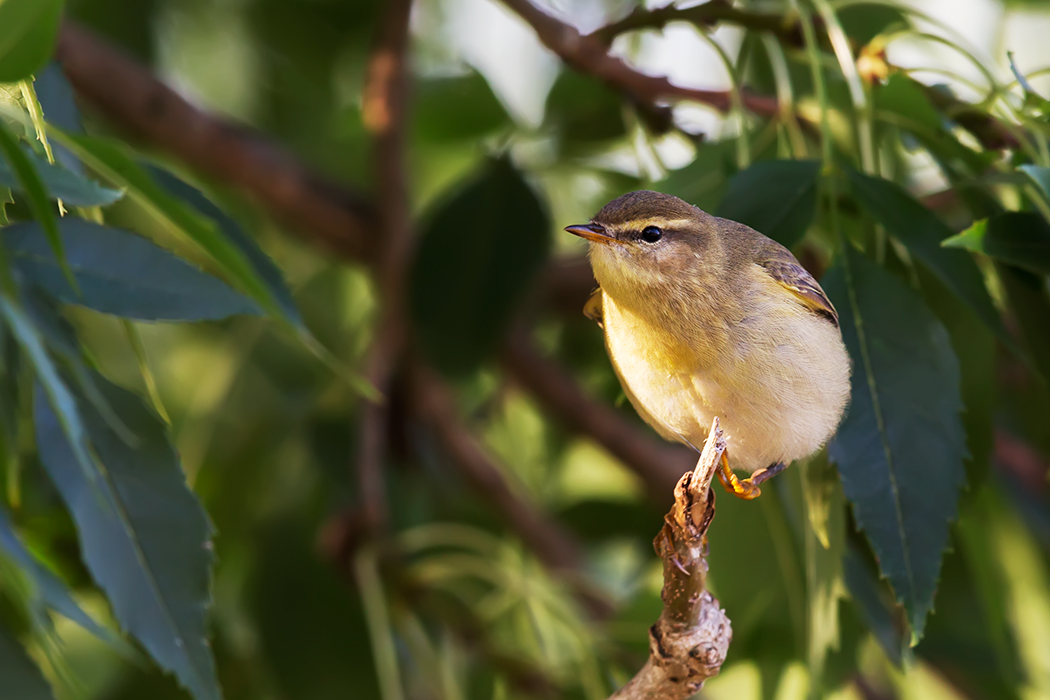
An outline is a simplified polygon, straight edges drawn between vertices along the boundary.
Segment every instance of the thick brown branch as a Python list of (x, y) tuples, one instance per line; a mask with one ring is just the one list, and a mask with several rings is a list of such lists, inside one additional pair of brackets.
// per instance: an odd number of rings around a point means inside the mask
[[(641, 107), (654, 107), (667, 102), (690, 101), (709, 105), (721, 111), (728, 111), (731, 106), (730, 92), (676, 86), (664, 77), (649, 76), (631, 67), (621, 59), (610, 54), (601, 40), (591, 36), (582, 35), (578, 30), (548, 14), (527, 0), (503, 0), (503, 2), (533, 27), (542, 43), (570, 66), (579, 71), (594, 76), (620, 92), (631, 102)], [(743, 98), (744, 106), (754, 113), (769, 117), (777, 114), (777, 98), (745, 92)]]
[(705, 557), (707, 546), (706, 534), (715, 512), (711, 480), (727, 447), (716, 417), (695, 470), (683, 475), (674, 488), (675, 501), (653, 545), (663, 562), (664, 583), (661, 595), (665, 607), (658, 621), (650, 629), (650, 657), (638, 674), (611, 698), (620, 700), (683, 700), (694, 695), (709, 677), (717, 675), (725, 659), (732, 636), (730, 621), (715, 599), (706, 589), (707, 563)]
[(375, 213), (367, 198), (328, 182), (262, 135), (197, 109), (142, 67), (88, 31), (68, 21), (63, 26), (57, 46), (57, 58), (78, 95), (128, 135), (181, 160), (204, 175), (230, 185), (251, 196), (253, 200), (306, 239), (352, 258), (368, 258), (373, 252)]
[(582, 549), (573, 536), (550, 520), (537, 508), (513, 492), (500, 471), (483, 451), (467, 428), (458, 421), (456, 404), (448, 388), (428, 370), (418, 365), (412, 372), (412, 400), (415, 411), (432, 429), (444, 448), (464, 475), (540, 559), (551, 568), (564, 571), (578, 569), (582, 561)]
[(626, 420), (614, 409), (586, 396), (572, 377), (555, 363), (542, 357), (532, 343), (526, 331), (519, 329), (509, 337), (503, 353), (504, 365), (513, 378), (535, 397), (567, 428), (592, 438), (641, 477), (652, 497), (664, 502), (677, 480), (693, 463), (695, 453), (686, 448), (673, 446), (650, 437)]
[(702, 28), (709, 28), (721, 22), (727, 22), (757, 31), (767, 31), (792, 44), (799, 44), (800, 32), (784, 15), (751, 11), (735, 7), (727, 0), (711, 0), (705, 3), (683, 9), (673, 4), (651, 9), (639, 6), (623, 19), (612, 22), (590, 34), (594, 38), (608, 46), (618, 36), (626, 32), (644, 29), (662, 29), (669, 23), (677, 21), (686, 22)]

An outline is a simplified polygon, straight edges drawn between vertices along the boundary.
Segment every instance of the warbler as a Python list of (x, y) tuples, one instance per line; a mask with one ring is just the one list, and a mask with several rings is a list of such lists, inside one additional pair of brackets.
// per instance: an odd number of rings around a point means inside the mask
[[(727, 490), (746, 500), (760, 495), (759, 485), (794, 461), (818, 451), (835, 431), (849, 402), (851, 363), (840, 332), (836, 310), (817, 282), (785, 247), (745, 225), (710, 215), (676, 197), (652, 191), (638, 191), (623, 195), (604, 206), (588, 224), (569, 226), (564, 230), (589, 240), (589, 257), (598, 286), (584, 310), (602, 326), (609, 357), (626, 394), (639, 415), (662, 436), (700, 450), (715, 415), (719, 418), (728, 445), (718, 475)], [(732, 467), (752, 474), (743, 481), (734, 475)]]

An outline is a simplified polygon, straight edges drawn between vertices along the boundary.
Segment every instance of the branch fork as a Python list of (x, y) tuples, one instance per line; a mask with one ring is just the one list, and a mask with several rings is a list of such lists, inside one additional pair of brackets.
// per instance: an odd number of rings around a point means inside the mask
[(696, 467), (681, 477), (675, 488), (675, 502), (665, 517), (663, 527), (654, 541), (654, 548), (664, 563), (664, 583), (661, 595), (665, 610), (650, 630), (650, 655), (645, 665), (631, 681), (612, 696), (612, 700), (683, 700), (695, 694), (708, 678), (718, 674), (725, 659), (732, 636), (731, 623), (715, 598), (706, 590), (707, 564), (707, 532), (715, 512), (712, 479), (727, 446), (716, 416)]

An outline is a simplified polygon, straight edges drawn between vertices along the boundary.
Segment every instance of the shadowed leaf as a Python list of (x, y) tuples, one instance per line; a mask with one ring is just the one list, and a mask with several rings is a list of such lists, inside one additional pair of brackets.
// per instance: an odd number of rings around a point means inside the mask
[(36, 560), (15, 533), (13, 524), (4, 508), (0, 507), (0, 551), (18, 565), (23, 573), (28, 577), (35, 589), (34, 594), (37, 599), (36, 603), (51, 609), (79, 625), (100, 639), (122, 651), (126, 651), (122, 642), (111, 632), (98, 625), (76, 602), (66, 584), (42, 564)]
[(5, 700), (53, 700), (52, 691), (40, 671), (29, 657), (19, 642), (11, 636), (7, 630), (0, 626), (0, 682)]
[(100, 463), (92, 485), (76, 465), (69, 444), (47, 402), (36, 401), (35, 418), (38, 450), (43, 464), (70, 511), (79, 533), (82, 555), (87, 568), (109, 598), (116, 618), (127, 631), (136, 637), (160, 666), (174, 673), (197, 700), (216, 700), (220, 698), (211, 651), (206, 642), (206, 613), (210, 603), (210, 573), (213, 561), (211, 526), (198, 500), (188, 488), (177, 456), (169, 442), (163, 425), (135, 396), (101, 379), (96, 380), (110, 404), (138, 439), (134, 448), (124, 442), (84, 398), (77, 399)]
[[(104, 206), (114, 203), (124, 195), (121, 191), (103, 187), (72, 171), (36, 158), (30, 159), (51, 199), (62, 199), (67, 204), (78, 206)], [(0, 160), (0, 184), (24, 192), (24, 188), (9, 165)]]
[(145, 165), (146, 169), (159, 185), (194, 208), (203, 215), (214, 221), (230, 241), (236, 245), (250, 262), (281, 308), (287, 319), (297, 326), (303, 326), (303, 321), (298, 309), (281, 271), (274, 262), (243, 229), (238, 222), (228, 215), (209, 199), (204, 193), (166, 170), (152, 165)]
[(733, 176), (726, 194), (716, 212), (718, 216), (743, 223), (789, 248), (802, 238), (815, 217), (817, 200), (817, 183), (821, 165), (818, 161), (768, 160), (758, 162)]
[(871, 542), (883, 573), (906, 609), (915, 641), (922, 637), (926, 616), (932, 608), (943, 553), (948, 543), (949, 522), (956, 516), (959, 491), (965, 479), (966, 439), (962, 424), (959, 367), (946, 330), (917, 294), (898, 279), (853, 250), (824, 278), (824, 287), (839, 310), (843, 336), (853, 361), (852, 396), (849, 411), (830, 447), (830, 455), (839, 468), (845, 494), (853, 506), (856, 520)]
[(965, 231), (943, 242), (944, 247), (956, 247), (985, 254), (998, 260), (1038, 274), (1050, 274), (1050, 226), (1042, 216), (1029, 212), (1008, 212), (976, 223)]
[(1009, 345), (1013, 344), (993, 304), (977, 265), (970, 256), (962, 252), (942, 247), (941, 243), (953, 235), (952, 230), (934, 213), (918, 202), (900, 186), (888, 180), (868, 176), (851, 169), (848, 174), (853, 193), (872, 217), (878, 221), (955, 294), (960, 297), (997, 336)]
[(423, 234), (411, 279), (411, 309), (424, 347), (437, 367), (446, 373), (463, 374), (494, 355), (518, 300), (545, 259), (549, 243), (549, 220), (541, 202), (513, 165), (504, 160), (490, 161), (481, 172), (440, 207)]
[(28, 280), (42, 287), (63, 302), (85, 306), (101, 312), (139, 320), (197, 320), (221, 318), (236, 314), (259, 314), (259, 307), (218, 279), (202, 272), (146, 239), (128, 232), (79, 219), (65, 218), (60, 224), (68, 239), (67, 259), (80, 288), (79, 296), (67, 283), (37, 223), (16, 224), (5, 230), (5, 243), (16, 269)]

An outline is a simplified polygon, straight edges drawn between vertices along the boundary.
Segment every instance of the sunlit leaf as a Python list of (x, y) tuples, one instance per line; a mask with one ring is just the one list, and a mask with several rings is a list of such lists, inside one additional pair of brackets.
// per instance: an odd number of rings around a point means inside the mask
[(842, 562), (845, 551), (846, 503), (839, 477), (834, 467), (822, 454), (799, 466), (802, 470), (803, 492), (809, 522), (804, 534), (806, 566), (808, 622), (808, 664), (813, 684), (824, 685), (823, 671), (828, 652), (838, 648), (841, 635), (839, 620), (839, 601), (845, 594)]
[(4, 0), (0, 5), (0, 82), (14, 82), (25, 78), (44, 65), (51, 54), (57, 36), (64, 0)]
[(105, 396), (138, 439), (134, 447), (127, 445), (82, 396), (77, 399), (99, 461), (93, 485), (77, 467), (69, 444), (47, 402), (36, 401), (35, 412), (37, 443), (41, 461), (71, 513), (79, 533), (82, 554), (89, 571), (107, 595), (120, 625), (137, 638), (160, 666), (172, 672), (197, 700), (216, 700), (221, 697), (216, 678), (214, 661), (206, 640), (212, 563), (212, 528), (201, 506), (187, 486), (178, 458), (166, 435), (165, 426), (135, 396), (99, 378)]
[(817, 161), (770, 160), (758, 162), (733, 176), (726, 194), (716, 212), (718, 216), (743, 223), (787, 247), (791, 247), (802, 238), (815, 217), (817, 200), (817, 185), (821, 164)]
[(927, 614), (932, 609), (943, 553), (948, 543), (949, 524), (956, 516), (959, 491), (965, 479), (966, 438), (962, 425), (958, 362), (945, 329), (915, 292), (864, 256), (851, 250), (823, 280), (824, 286), (839, 312), (843, 337), (853, 359), (852, 398), (846, 417), (829, 449), (842, 477), (843, 489), (854, 510), (856, 520), (874, 546), (883, 576), (887, 577), (908, 614), (914, 641), (922, 637)]
[(1008, 344), (1012, 343), (992, 302), (979, 269), (971, 257), (963, 252), (942, 247), (940, 243), (953, 235), (952, 230), (931, 211), (918, 202), (901, 187), (891, 181), (866, 175), (851, 169), (848, 174), (853, 193), (871, 216), (882, 224), (889, 232), (900, 240), (917, 259), (925, 265), (953, 292), (960, 297), (983, 322)]
[(980, 220), (961, 233), (942, 242), (945, 247), (956, 247), (985, 254), (1002, 262), (1039, 274), (1050, 274), (1050, 224), (1040, 215), (1029, 212), (1009, 212), (984, 220)]
[(26, 653), (23, 647), (4, 627), (0, 625), (0, 682), (2, 682), (3, 698), (13, 700), (53, 700), (53, 694), (47, 682), (40, 671)]
[(411, 309), (423, 346), (436, 366), (448, 373), (465, 373), (493, 355), (510, 321), (511, 313), (546, 257), (550, 234), (550, 223), (543, 205), (513, 165), (506, 160), (490, 161), (480, 173), (440, 206), (424, 231), (411, 278)]

